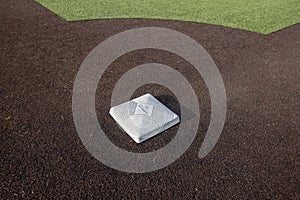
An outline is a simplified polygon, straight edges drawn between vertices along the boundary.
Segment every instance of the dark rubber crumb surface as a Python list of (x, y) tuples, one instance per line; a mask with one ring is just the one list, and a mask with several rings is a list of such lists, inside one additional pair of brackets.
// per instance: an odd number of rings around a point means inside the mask
[[(66, 22), (35, 2), (28, 0), (1, 1), (0, 8), (0, 156), (0, 199), (34, 198), (43, 199), (73, 198), (134, 199), (188, 199), (192, 198), (203, 199), (212, 198), (229, 199), (300, 199), (300, 137), (299, 116), (300, 104), (300, 23), (270, 35), (263, 35), (224, 27), (194, 23), (174, 21), (130, 19), (99, 20), (75, 22)], [(163, 27), (179, 31), (193, 38), (208, 51), (215, 61), (222, 75), (226, 89), (228, 104), (226, 123), (220, 139), (211, 153), (203, 159), (198, 159), (197, 154), (207, 129), (210, 117), (210, 102), (207, 89), (202, 78), (194, 73), (192, 66), (184, 60), (168, 52), (148, 49), (129, 53), (116, 60), (106, 72), (100, 82), (96, 96), (97, 113), (104, 130), (113, 143), (125, 149), (136, 152), (145, 152), (158, 149), (169, 143), (176, 132), (176, 127), (140, 145), (136, 144), (120, 131), (108, 113), (112, 90), (119, 77), (131, 68), (143, 63), (157, 62), (171, 66), (183, 74), (192, 84), (199, 99), (201, 114), (198, 136), (187, 152), (173, 164), (161, 170), (144, 174), (128, 174), (114, 170), (102, 164), (92, 157), (82, 144), (74, 126), (71, 107), (73, 84), (78, 70), (83, 60), (96, 45), (113, 35), (129, 29), (147, 26)], [(178, 103), (172, 92), (160, 85), (146, 85), (137, 90), (133, 97), (149, 92), (156, 96), (179, 114)]]

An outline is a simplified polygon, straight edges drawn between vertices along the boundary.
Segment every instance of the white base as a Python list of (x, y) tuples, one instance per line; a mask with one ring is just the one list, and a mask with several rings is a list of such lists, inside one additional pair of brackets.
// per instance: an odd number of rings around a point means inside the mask
[(180, 121), (179, 117), (150, 94), (145, 94), (145, 95), (111, 108), (109, 112), (114, 119), (121, 127), (136, 143), (140, 143), (147, 140), (179, 123)]

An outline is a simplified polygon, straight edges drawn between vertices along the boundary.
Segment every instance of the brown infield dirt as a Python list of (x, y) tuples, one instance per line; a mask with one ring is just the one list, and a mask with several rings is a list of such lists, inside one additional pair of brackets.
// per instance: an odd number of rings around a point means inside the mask
[[(0, 118), (1, 144), (0, 171), (0, 199), (59, 199), (68, 198), (139, 199), (189, 199), (193, 198), (202, 199), (300, 199), (300, 131), (299, 122), (300, 98), (299, 94), (300, 64), (300, 23), (269, 35), (263, 35), (225, 27), (188, 22), (138, 19), (120, 19), (67, 22), (33, 1), (19, 0), (1, 1), (0, 10)], [(81, 142), (74, 125), (71, 106), (73, 84), (80, 65), (91, 50), (101, 42), (113, 35), (129, 29), (148, 26), (163, 27), (182, 32), (199, 42), (210, 54), (221, 72), (226, 88), (228, 109), (224, 129), (215, 148), (203, 159), (196, 158), (209, 124), (210, 116), (210, 99), (204, 81), (185, 60), (169, 52), (148, 49), (127, 53), (111, 64), (100, 81), (96, 97), (98, 118), (106, 133), (113, 143), (125, 149), (136, 152), (145, 152), (161, 148), (173, 139), (178, 127), (173, 128), (162, 134), (142, 144), (136, 144), (119, 129), (108, 113), (112, 90), (118, 79), (128, 70), (142, 63), (156, 62), (168, 65), (176, 69), (186, 77), (194, 88), (199, 99), (201, 114), (199, 129), (196, 139), (184, 155), (166, 168), (146, 174), (129, 174), (109, 168), (92, 157)], [(180, 115), (179, 105), (173, 93), (163, 86), (155, 85), (147, 85), (138, 89), (132, 97), (149, 92)]]

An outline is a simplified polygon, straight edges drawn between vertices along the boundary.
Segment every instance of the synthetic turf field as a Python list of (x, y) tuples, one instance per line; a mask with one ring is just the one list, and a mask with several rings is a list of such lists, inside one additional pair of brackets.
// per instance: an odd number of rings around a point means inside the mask
[(178, 20), (198, 22), (226, 26), (266, 34), (273, 32), (300, 22), (300, 4), (299, 0), (254, 0), (250, 1), (244, 0), (113, 0), (89, 0), (85, 1), (79, 0), (37, 0), (37, 1), (68, 21), (96, 19), (119, 18), (144, 18), (159, 19)]
[[(299, 199), (299, 167), (299, 150), (300, 142), (299, 111), (300, 24), (266, 35), (219, 26), (188, 22), (142, 19), (117, 19), (67, 22), (35, 2), (28, 0), (11, 0), (2, 2), (0, 8), (0, 143), (0, 199), (67, 199), (197, 199)], [(194, 88), (199, 99), (201, 114), (201, 119), (197, 137), (187, 152), (173, 164), (161, 170), (145, 174), (127, 174), (112, 169), (102, 164), (92, 157), (82, 144), (74, 125), (71, 106), (73, 84), (80, 65), (91, 50), (101, 42), (113, 35), (129, 29), (154, 25), (179, 31), (191, 37), (202, 45), (210, 54), (216, 63), (222, 75), (226, 88), (228, 108), (225, 126), (220, 139), (211, 153), (203, 159), (198, 159), (197, 154), (207, 129), (210, 116), (210, 102), (208, 92), (202, 79), (185, 60), (169, 52), (147, 49), (128, 53), (113, 62), (100, 81), (96, 101), (98, 118), (111, 141), (122, 148), (136, 152), (144, 152), (160, 148), (170, 142), (176, 132), (176, 127), (138, 146), (120, 130), (108, 114), (112, 90), (116, 82), (126, 71), (142, 63), (158, 62), (175, 68), (187, 78)], [(166, 88), (158, 85), (148, 85), (137, 90), (133, 97), (149, 92), (156, 96), (171, 109), (178, 113), (180, 109), (173, 93)]]

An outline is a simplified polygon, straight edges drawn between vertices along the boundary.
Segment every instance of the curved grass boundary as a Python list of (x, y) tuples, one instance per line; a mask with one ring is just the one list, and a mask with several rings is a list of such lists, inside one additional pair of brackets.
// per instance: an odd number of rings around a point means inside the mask
[(300, 0), (210, 0), (35, 0), (52, 11), (67, 21), (87, 20), (94, 19), (127, 18), (145, 18), (189, 21), (226, 26), (264, 34), (268, 34), (292, 25), (300, 22)]

